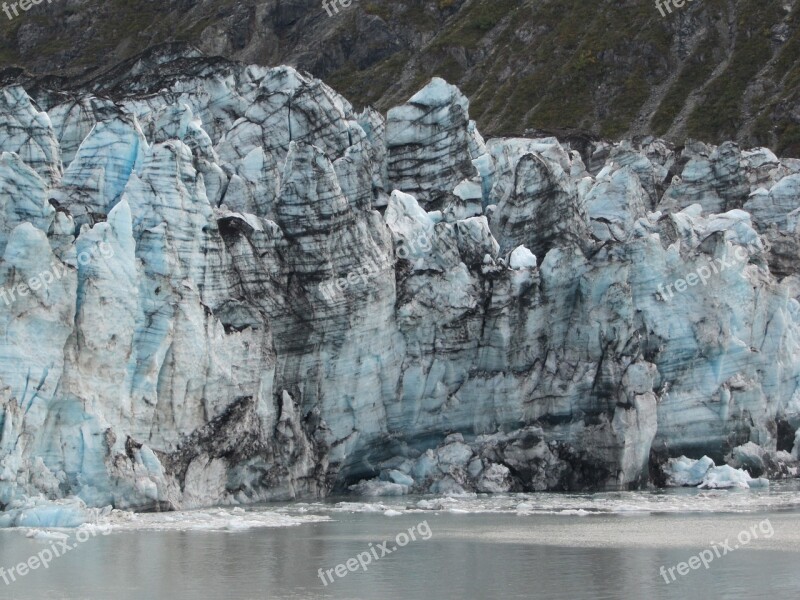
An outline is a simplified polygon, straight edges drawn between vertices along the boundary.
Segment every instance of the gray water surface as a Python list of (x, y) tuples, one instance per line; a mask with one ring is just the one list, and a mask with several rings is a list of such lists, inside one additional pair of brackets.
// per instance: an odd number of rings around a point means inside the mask
[[(217, 531), (122, 531), (94, 537), (52, 562), (47, 570), (37, 569), (6, 586), (0, 578), (0, 598), (39, 599), (138, 599), (193, 600), (199, 598), (250, 599), (419, 599), (440, 598), (467, 599), (518, 598), (565, 599), (620, 599), (797, 598), (800, 594), (800, 509), (738, 514), (613, 514), (575, 515), (455, 514), (446, 511), (410, 512), (391, 517), (381, 512), (337, 512), (328, 516), (335, 520), (288, 527)], [(759, 538), (668, 584), (659, 573), (660, 567), (673, 567), (728, 537), (732, 547), (743, 530), (758, 532)], [(7, 567), (26, 560), (53, 542), (31, 540), (18, 531), (0, 531), (0, 566)], [(330, 569), (384, 541), (389, 540), (394, 552), (324, 586), (318, 571)], [(424, 522), (428, 523), (430, 535), (396, 548), (397, 535)]]

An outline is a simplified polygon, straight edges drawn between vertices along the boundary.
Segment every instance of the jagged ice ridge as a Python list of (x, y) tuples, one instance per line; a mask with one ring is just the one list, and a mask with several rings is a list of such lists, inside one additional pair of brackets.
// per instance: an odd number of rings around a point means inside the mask
[[(458, 89), (437, 78), (386, 117), (369, 108), (360, 112), (325, 84), (288, 67), (266, 68), (200, 58), (164, 59), (157, 73), (134, 62), (78, 92), (11, 86), (0, 90), (0, 290), (13, 290), (55, 265), (61, 277), (0, 304), (0, 508), (29, 507), (42, 499), (78, 498), (92, 507), (166, 509), (320, 496), (348, 489), (375, 494), (491, 492), (570, 489), (627, 489), (660, 481), (657, 466), (682, 455), (737, 460), (762, 453), (762, 469), (791, 475), (800, 447), (800, 279), (800, 160), (780, 160), (768, 149), (694, 143), (677, 150), (656, 139), (591, 144), (580, 152), (554, 138), (483, 140)], [(745, 251), (747, 257), (678, 295), (663, 294), (665, 287), (717, 259), (727, 261)]]

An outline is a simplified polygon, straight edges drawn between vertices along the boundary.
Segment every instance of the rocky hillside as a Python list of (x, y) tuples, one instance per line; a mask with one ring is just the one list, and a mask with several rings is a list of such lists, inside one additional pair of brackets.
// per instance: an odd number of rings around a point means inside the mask
[(69, 75), (83, 82), (116, 63), (164, 42), (189, 42), (206, 53), (265, 65), (290, 64), (323, 78), (358, 106), (372, 104), (382, 110), (402, 101), (436, 75), (458, 85), (471, 100), (471, 113), (485, 134), (518, 134), (530, 129), (581, 130), (612, 138), (652, 133), (680, 143), (688, 137), (716, 143), (729, 138), (749, 146), (765, 144), (783, 156), (800, 156), (800, 110), (797, 91), (800, 78), (800, 8), (795, 0), (744, 2), (701, 0), (663, 17), (650, 0), (364, 0), (329, 16), (319, 0), (57, 0), (34, 7), (10, 20), (0, 13), (0, 65), (20, 65), (37, 74)]

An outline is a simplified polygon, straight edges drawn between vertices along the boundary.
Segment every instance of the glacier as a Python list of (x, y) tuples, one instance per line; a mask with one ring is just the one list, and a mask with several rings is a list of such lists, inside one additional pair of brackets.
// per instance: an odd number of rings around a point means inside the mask
[[(385, 116), (371, 107), (359, 111), (327, 85), (288, 66), (268, 68), (201, 56), (165, 54), (130, 60), (95, 80), (54, 89), (51, 82), (23, 80), (0, 87), (0, 511), (0, 524), (73, 522), (91, 508), (166, 510), (318, 497), (350, 491), (371, 495), (567, 490), (621, 490), (709, 479), (675, 471), (675, 459), (753, 470), (796, 476), (800, 444), (800, 160), (778, 158), (768, 149), (691, 142), (677, 149), (653, 137), (578, 146), (553, 137), (484, 139), (469, 116), (469, 101), (455, 86), (437, 78)], [(746, 478), (725, 471), (720, 484)]]

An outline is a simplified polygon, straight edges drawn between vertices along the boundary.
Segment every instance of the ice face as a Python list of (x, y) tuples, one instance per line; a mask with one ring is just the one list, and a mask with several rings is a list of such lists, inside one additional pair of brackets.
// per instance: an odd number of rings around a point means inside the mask
[[(167, 80), (132, 71), (45, 108), (16, 85), (0, 93), (0, 506), (24, 506), (27, 499), (76, 497), (90, 507), (179, 508), (326, 495), (349, 487), (366, 494), (494, 492), (559, 489), (628, 489), (648, 482), (650, 462), (682, 455), (739, 461), (744, 468), (767, 455), (797, 460), (797, 446), (784, 431), (800, 429), (800, 333), (796, 165), (761, 149), (688, 145), (679, 157), (660, 141), (598, 143), (582, 155), (553, 138), (484, 140), (469, 117), (467, 100), (455, 87), (437, 79), (385, 118), (370, 108), (359, 114), (331, 88), (288, 67), (269, 69), (186, 58)], [(40, 526), (71, 518), (68, 510), (40, 508)], [(738, 475), (723, 471), (709, 485), (736, 484)], [(699, 479), (690, 466), (673, 477), (700, 485)], [(675, 164), (684, 164), (679, 177), (665, 181)]]
[(2, 152), (14, 152), (50, 186), (60, 179), (62, 168), (59, 145), (48, 113), (39, 111), (24, 89), (18, 86), (10, 86), (2, 89), (0, 95), (0, 148)]

